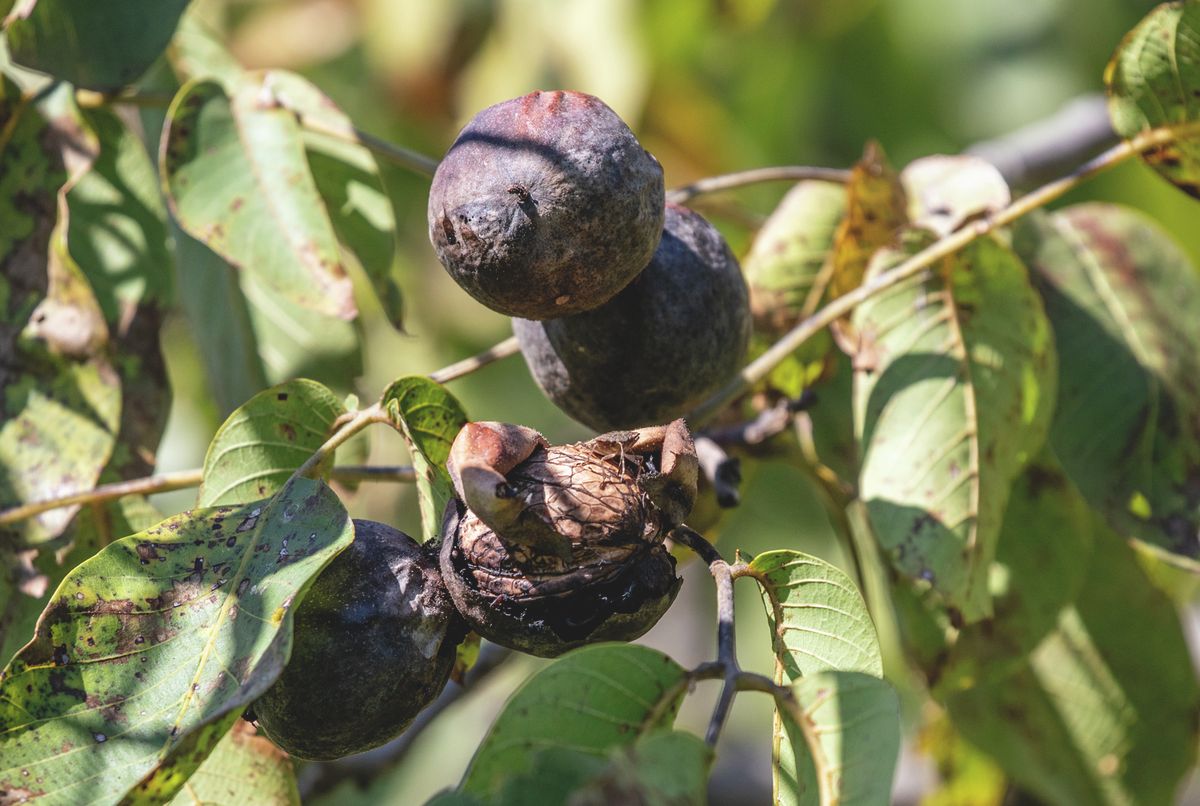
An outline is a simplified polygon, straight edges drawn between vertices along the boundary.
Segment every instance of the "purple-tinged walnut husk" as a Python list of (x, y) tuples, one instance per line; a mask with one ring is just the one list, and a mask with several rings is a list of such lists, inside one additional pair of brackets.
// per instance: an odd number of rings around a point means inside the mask
[(381, 523), (355, 519), (355, 540), (320, 573), (295, 613), (293, 653), (282, 675), (251, 708), (260, 730), (288, 753), (302, 759), (329, 760), (368, 750), (395, 738), (443, 689), (454, 665), (457, 647), (467, 631), (442, 582), (436, 556), (406, 534)]
[(489, 107), (476, 115), (463, 129), (435, 171), (428, 203), (429, 236), (440, 261), (462, 288), (486, 306), (510, 316), (544, 319), (590, 310), (608, 301), (631, 281), (651, 259), (663, 228), (664, 183), (661, 166), (640, 144), (622, 119), (598, 98), (577, 91), (536, 92)]
[(721, 234), (698, 213), (669, 203), (662, 238), (653, 259), (632, 283), (605, 305), (591, 311), (547, 321), (513, 320), (513, 329), (533, 378), (550, 400), (571, 417), (596, 430), (632, 428), (682, 417), (738, 372), (750, 339), (751, 319), (747, 287), (738, 264)]
[(534, 430), (502, 423), (468, 423), (456, 438), (448, 464), (458, 498), (450, 502), (444, 519), (440, 559), (443, 579), (455, 605), (476, 632), (499, 645), (550, 658), (583, 644), (607, 640), (632, 640), (649, 630), (668, 609), (682, 582), (675, 576), (675, 561), (662, 544), (667, 533), (684, 520), (695, 501), (698, 467), (690, 434), (681, 420), (664, 426), (606, 434), (581, 443), (552, 447)]

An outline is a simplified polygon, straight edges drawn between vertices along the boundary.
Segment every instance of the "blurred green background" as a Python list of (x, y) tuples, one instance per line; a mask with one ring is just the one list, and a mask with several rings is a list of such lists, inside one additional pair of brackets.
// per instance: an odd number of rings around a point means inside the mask
[[(664, 166), (668, 187), (722, 172), (773, 164), (851, 165), (869, 138), (878, 139), (897, 166), (930, 153), (953, 153), (1054, 113), (1074, 97), (1101, 91), (1104, 66), (1119, 40), (1154, 4), (1132, 0), (558, 0), (280, 0), (196, 0), (196, 9), (248, 67), (285, 67), (305, 74), (340, 105), (362, 130), (439, 157), (464, 122), (487, 105), (537, 89), (570, 88), (598, 95), (621, 114)], [(179, 312), (168, 323), (165, 342), (175, 400), (160, 458), (161, 471), (199, 467), (208, 441), (226, 413), (262, 384), (304, 374), (370, 401), (399, 374), (428, 372), (491, 345), (509, 334), (508, 321), (467, 298), (442, 271), (427, 240), (425, 217), (427, 179), (386, 164), (383, 169), (400, 225), (398, 263), (406, 292), (407, 335), (394, 332), (365, 293), (361, 323), (294, 321), (250, 297), (262, 375), (244, 374), (233, 385), (216, 385), (199, 349), (210, 321)], [(438, 789), (455, 784), (500, 702), (537, 661), (516, 663), (424, 733), (402, 766), (359, 792), (351, 784), (325, 796), (326, 802), (420, 803)], [(747, 469), (743, 504), (720, 525), (724, 553), (794, 547), (842, 562), (821, 507), (799, 471), (766, 462)], [(520, 421), (561, 442), (587, 435), (542, 398), (519, 358), (511, 358), (451, 385), (473, 419)], [(771, 703), (750, 693), (739, 698), (730, 728), (721, 741), (713, 803), (766, 803), (770, 798)], [(1194, 256), (1200, 256), (1200, 229), (1193, 225), (1196, 207), (1144, 167), (1130, 163), (1090, 183), (1066, 200), (1099, 199), (1137, 205), (1174, 232)], [(645, 640), (690, 666), (713, 653), (712, 587), (704, 569), (691, 562), (678, 604)], [(702, 207), (739, 252), (786, 187), (768, 185), (708, 199)], [(347, 501), (352, 513), (420, 531), (413, 490), (384, 484), (366, 486)], [(741, 659), (746, 668), (769, 673), (772, 657), (758, 593), (747, 584), (738, 595)], [(407, 463), (399, 437), (380, 427), (356, 451), (378, 465)], [(688, 699), (680, 724), (702, 734), (716, 685)], [(178, 267), (181, 295), (206, 282), (203, 267), (183, 253)], [(898, 800), (909, 803), (926, 783), (919, 764), (906, 764)], [(156, 498), (167, 512), (189, 507), (193, 494), (184, 491)]]

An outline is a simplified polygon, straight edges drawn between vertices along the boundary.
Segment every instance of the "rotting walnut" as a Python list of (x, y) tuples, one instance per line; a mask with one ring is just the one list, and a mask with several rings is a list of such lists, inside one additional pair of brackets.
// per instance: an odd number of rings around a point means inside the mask
[(463, 129), (438, 166), (431, 186), (427, 211), (430, 239), (440, 261), (462, 288), (485, 305), (506, 315), (545, 319), (592, 309), (609, 300), (637, 276), (653, 255), (662, 233), (664, 196), (663, 170), (655, 158), (643, 149), (630, 129), (612, 109), (593, 96), (576, 91), (535, 92), (482, 109)]
[(664, 233), (652, 260), (635, 280), (609, 302), (595, 310), (546, 321), (513, 320), (513, 329), (532, 376), (549, 399), (574, 419), (597, 430), (638, 427), (683, 416), (738, 372), (749, 342), (751, 322), (747, 287), (737, 262), (721, 234), (699, 214), (674, 204), (667, 204)]
[(338, 758), (383, 744), (404, 730), (419, 712), (444, 689), (466, 628), (445, 590), (435, 555), (403, 532), (376, 522), (355, 519), (355, 539), (316, 579), (295, 613), (293, 653), (282, 675), (252, 706), (259, 728), (276, 744), (297, 758), (320, 760)]
[(496, 644), (551, 658), (582, 644), (606, 640), (632, 640), (649, 630), (667, 610), (679, 589), (674, 559), (662, 546), (666, 534), (687, 516), (695, 500), (698, 466), (691, 436), (681, 419), (666, 425), (607, 434), (579, 443), (551, 447), (537, 431), (517, 425), (484, 422), (468, 423), (456, 437), (447, 466), (458, 496), (447, 508), (442, 534), (441, 565), (443, 578), (456, 606), (475, 631)]

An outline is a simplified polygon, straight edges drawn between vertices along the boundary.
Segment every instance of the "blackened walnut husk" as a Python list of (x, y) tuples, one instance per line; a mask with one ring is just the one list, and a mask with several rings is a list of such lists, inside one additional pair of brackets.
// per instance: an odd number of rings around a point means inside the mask
[(636, 427), (680, 417), (727, 381), (739, 369), (749, 341), (751, 322), (747, 288), (737, 262), (721, 234), (697, 213), (670, 203), (666, 208), (665, 230), (653, 259), (636, 280), (610, 302), (592, 311), (548, 321), (513, 320), (513, 328), (532, 375), (550, 400), (575, 420), (598, 430)]
[(458, 284), (483, 304), (506, 315), (542, 319), (590, 310), (609, 300), (639, 273), (654, 253), (663, 225), (664, 184), (661, 166), (639, 143), (626, 124), (603, 101), (582, 92), (536, 92), (489, 107), (476, 115), (461, 132), (437, 168), (430, 191), (428, 210), (429, 236), (440, 261)]
[(606, 640), (632, 640), (650, 629), (668, 609), (682, 583), (675, 575), (675, 561), (662, 545), (665, 534), (685, 517), (695, 497), (696, 463), (690, 436), (681, 421), (657, 428), (603, 435), (589, 442), (549, 447), (537, 432), (505, 424), (471, 423), (457, 437), (449, 465), (460, 498), (451, 502), (444, 520), (440, 566), (451, 598), (474, 630), (493, 642), (539, 656), (553, 657), (582, 644)]
[(297, 758), (325, 760), (361, 752), (385, 743), (405, 729), (421, 709), (440, 693), (447, 681), (466, 628), (448, 596), (434, 555), (407, 535), (384, 524), (355, 519), (355, 540), (317, 578), (296, 611), (292, 655), (282, 675), (252, 707), (260, 729), (276, 744)]

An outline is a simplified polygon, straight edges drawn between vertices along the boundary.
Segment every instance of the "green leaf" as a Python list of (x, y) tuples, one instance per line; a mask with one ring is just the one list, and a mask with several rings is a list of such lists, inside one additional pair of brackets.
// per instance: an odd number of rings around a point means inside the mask
[(1016, 481), (1005, 513), (995, 561), (989, 575), (994, 603), (993, 617), (960, 630), (937, 675), (938, 696), (955, 688), (968, 688), (982, 681), (1005, 676), (1021, 664), (1056, 624), (1060, 610), (1074, 602), (1081, 589), (1092, 550), (1093, 513), (1052, 455), (1046, 450)]
[(779, 550), (759, 554), (749, 565), (749, 572), (759, 581), (772, 633), (777, 663), (776, 682), (793, 682), (805, 676), (826, 670), (856, 671), (877, 676), (882, 676), (882, 663), (878, 638), (863, 598), (854, 583), (839, 569), (815, 557), (795, 551)]
[(890, 803), (893, 776), (900, 749), (899, 701), (893, 688), (880, 678), (859, 672), (828, 670), (804, 677), (793, 686), (794, 707), (777, 709), (774, 758), (775, 804), (797, 805), (838, 804), (845, 806), (873, 806)]
[(324, 315), (299, 305), (274, 292), (252, 273), (242, 271), (238, 276), (242, 294), (248, 305), (249, 319), (256, 347), (269, 382), (278, 383), (297, 377), (316, 377), (338, 389), (348, 389), (363, 372), (363, 352), (362, 333), (358, 323)]
[[(211, 392), (221, 413), (228, 413), (268, 385), (251, 309), (239, 284), (239, 273), (209, 248), (189, 235), (172, 222), (180, 301), (202, 359)], [(312, 339), (312, 331), (304, 333), (303, 338)]]
[[(1105, 80), (1109, 96), (1109, 111), (1115, 132), (1128, 139), (1146, 131), (1162, 127), (1178, 127), (1200, 123), (1200, 2), (1162, 3), (1123, 38), (1106, 69)], [(1189, 195), (1200, 198), (1200, 138), (1194, 127), (1174, 141), (1143, 152), (1143, 159), (1167, 179)]]
[[(854, 405), (856, 428), (863, 457), (859, 489), (880, 544), (900, 573), (931, 587), (969, 623), (991, 614), (987, 577), (1012, 481), (1042, 445), (1053, 409), (1056, 374), (1054, 346), (1048, 321), (1021, 261), (998, 241), (984, 237), (925, 272), (871, 298), (856, 309), (853, 320), (862, 344), (857, 361)], [(903, 249), (882, 251), (870, 268), (873, 277), (920, 249), (925, 239), (913, 231)]]
[[(702, 803), (706, 800), (708, 771), (713, 759), (712, 750), (695, 735), (672, 731), (655, 733), (640, 738), (631, 744), (613, 747), (606, 756), (569, 748), (551, 746), (534, 751), (529, 770), (506, 779), (500, 792), (487, 800), (497, 806), (522, 806), (531, 802), (531, 793), (539, 806), (605, 806), (616, 803), (668, 805)], [(464, 803), (478, 803), (469, 793), (458, 792)], [(430, 803), (456, 803), (460, 801), (436, 799)]]
[(14, 63), (47, 73), (81, 87), (97, 90), (114, 90), (132, 83), (151, 65), (168, 44), (188, 0), (123, 0), (119, 3), (96, 3), (89, 0), (37, 0), (19, 4), (6, 20), (6, 33), (9, 51)]
[(813, 312), (825, 295), (829, 277), (821, 278), (829, 263), (835, 232), (846, 210), (846, 188), (839, 183), (807, 181), (796, 184), (783, 198), (757, 233), (742, 266), (750, 289), (752, 309), (758, 329), (777, 335), (789, 329), (803, 317)]
[(270, 497), (283, 488), (288, 479), (329, 437), (334, 423), (346, 410), (341, 400), (322, 384), (306, 379), (299, 379), (264, 390), (232, 413), (217, 431), (206, 454), (197, 506), (208, 507), (223, 504), (239, 504)]
[(394, 271), (396, 219), (390, 200), (384, 190), (378, 165), (372, 152), (364, 146), (330, 135), (327, 131), (353, 132), (353, 123), (326, 95), (302, 77), (285, 71), (271, 71), (270, 76), (273, 90), (288, 109), (302, 115), (305, 122), (303, 137), (310, 168), (339, 240), (356, 256), (382, 305), (388, 319), (397, 329), (402, 329), (402, 293)]
[(416, 473), (418, 495), (421, 512), (424, 538), (427, 542), (439, 535), (442, 516), (446, 506), (453, 494), (453, 488), (445, 466), (453, 439), (468, 420), (460, 403), (440, 384), (421, 376), (406, 376), (392, 383), (382, 396), (382, 403), (391, 423), (403, 436), (408, 446)]
[(1024, 222), (1014, 235), (1014, 243), (1035, 270), (1061, 355), (1058, 405), (1049, 438), (1065, 469), (1093, 507), (1101, 511), (1115, 530), (1191, 558), (1200, 555), (1200, 487), (1200, 316), (1200, 278), (1184, 251), (1153, 221), (1136, 211), (1108, 204), (1082, 204)]
[(1016, 673), (957, 694), (947, 701), (953, 722), (967, 739), (993, 756), (1012, 779), (1049, 804), (1173, 803), (1178, 785), (1195, 760), (1197, 719), (1200, 714), (1200, 692), (1175, 608), (1145, 577), (1128, 545), (1097, 521), (1096, 544), (1087, 580), (1075, 606), (1060, 611), (1056, 628)]
[(213, 79), (222, 84), (231, 93), (245, 72), (241, 65), (225, 46), (217, 32), (213, 31), (192, 6), (183, 14), (176, 32), (166, 52), (167, 59), (180, 81), (195, 79)]
[(172, 806), (241, 806), (245, 804), (265, 804), (299, 806), (300, 799), (291, 763), (286, 754), (266, 738), (256, 734), (255, 728), (245, 721), (239, 721), (216, 746), (171, 802)]
[(99, 152), (87, 171), (72, 183), (66, 195), (71, 220), (67, 236), (70, 252), (88, 278), (106, 318), (116, 332), (123, 317), (130, 318), (132, 309), (145, 304), (166, 308), (171, 299), (171, 257), (167, 247), (166, 211), (162, 201), (157, 175), (140, 139), (108, 108), (77, 111), (81, 123), (97, 138)]
[[(33, 638), (38, 617), (48, 604), (53, 593), (71, 570), (116, 538), (145, 530), (162, 520), (162, 516), (143, 496), (126, 496), (103, 505), (81, 508), (63, 535), (37, 552), (20, 552), (11, 560), (5, 561), (16, 584), (7, 591), (0, 585), (0, 668), (9, 661), (18, 650)], [(111, 462), (101, 477), (101, 483), (119, 480), (125, 477)]]
[(39, 622), (35, 638), (11, 662), (0, 678), (0, 758), (0, 791), (40, 794), (48, 804), (117, 799), (137, 785), (134, 800), (167, 800), (204, 759), (246, 707), (275, 681), (291, 649), (291, 613), (313, 578), (353, 538), (352, 524), (336, 496), (320, 482), (299, 478), (269, 502), (194, 511), (168, 519), (153, 529), (119, 540), (78, 566), (60, 585)]
[[(674, 731), (658, 733), (643, 737), (630, 746), (616, 748), (610, 753), (610, 763), (560, 802), (574, 806), (606, 806), (613, 803), (655, 804), (660, 805), (705, 803), (707, 796), (708, 772), (713, 760), (713, 751), (700, 738), (688, 733)], [(530, 788), (518, 789), (510, 784), (508, 789), (516, 795), (508, 800), (514, 805), (527, 802)], [(538, 789), (540, 803), (552, 803), (550, 799), (542, 800), (542, 790)]]
[[(121, 383), (108, 357), (109, 332), (99, 306), (84, 275), (69, 255), (66, 240), (68, 214), (57, 193), (65, 178), (58, 149), (66, 132), (49, 127), (36, 110), (21, 103), (16, 87), (4, 77), (0, 109), (13, 124), (12, 134), (0, 155), (0, 220), (6, 221), (0, 243), (0, 353), (10, 359), (0, 363), (0, 507), (49, 498), (93, 487), (113, 452), (121, 410)], [(61, 534), (79, 507), (55, 509), (0, 531), (0, 546), (41, 544)]]
[(639, 736), (658, 729), (670, 728), (687, 688), (688, 678), (686, 671), (664, 654), (642, 646), (607, 644), (586, 647), (572, 652), (533, 675), (512, 695), (479, 747), (467, 771), (461, 788), (466, 792), (486, 799), (499, 793), (508, 778), (532, 770), (537, 750), (553, 747), (604, 757), (611, 749), (634, 742)]
[(350, 319), (356, 315), (350, 280), (343, 265), (335, 233), (306, 160), (302, 134), (294, 114), (281, 107), (273, 91), (271, 73), (246, 75), (230, 98), (219, 83), (209, 80), (190, 81), (179, 91), (169, 110), (160, 152), (160, 168), (169, 202), (181, 226), (236, 267), (253, 273), (276, 293), (301, 306), (326, 315)]

